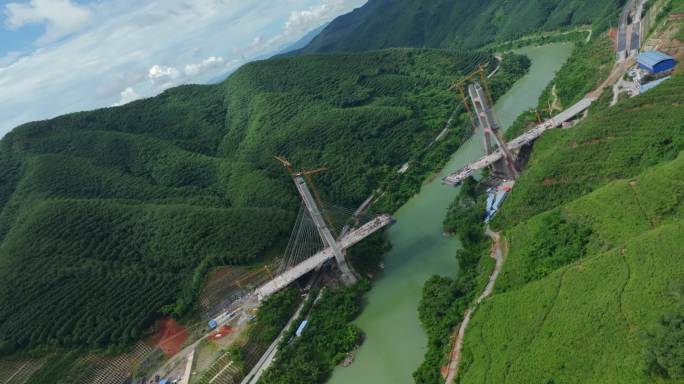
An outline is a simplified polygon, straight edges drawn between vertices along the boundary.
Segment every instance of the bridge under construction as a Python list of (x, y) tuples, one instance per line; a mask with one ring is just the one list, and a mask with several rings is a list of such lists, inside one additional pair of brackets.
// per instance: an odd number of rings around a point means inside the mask
[[(352, 211), (324, 204), (314, 186), (311, 176), (326, 169), (295, 171), (290, 163), (282, 157), (276, 158), (288, 169), (303, 203), (296, 221), (278, 274), (269, 281), (256, 289), (253, 293), (261, 300), (277, 292), (308, 273), (318, 268), (328, 261), (334, 259), (344, 282), (350, 284), (357, 282), (357, 275), (346, 259), (346, 250), (394, 221), (389, 214), (382, 214), (372, 218), (362, 217), (363, 210)], [(518, 177), (520, 170), (516, 160), (516, 154), (521, 148), (537, 139), (547, 130), (560, 127), (589, 108), (597, 97), (588, 96), (569, 108), (509, 142), (505, 142), (501, 133), (501, 126), (492, 107), (493, 103), (485, 87), (475, 80), (466, 88), (472, 109), (471, 119), (475, 128), (479, 128), (483, 132), (485, 156), (444, 178), (443, 183), (456, 186), (480, 169), (490, 167), (494, 176), (505, 179), (514, 179)]]
[[(493, 116), (488, 119), (478, 119), (485, 137), (485, 143), (486, 155), (481, 158), (450, 174), (443, 179), (444, 184), (456, 186), (478, 171), (491, 166), (494, 175), (501, 174), (501, 162), (506, 161), (508, 169), (516, 169), (517, 165), (513, 154), (517, 152), (524, 146), (531, 143), (541, 136), (545, 131), (563, 126), (563, 124), (571, 120), (588, 109), (598, 97), (592, 96), (587, 96), (574, 105), (548, 120), (540, 124), (509, 142), (504, 142), (498, 134), (494, 135), (497, 139), (498, 148), (492, 150), (488, 144), (490, 132), (498, 132), (498, 123), (492, 123), (495, 119), (492, 109), (486, 98), (476, 95), (475, 99), (471, 94), (471, 99), (474, 105), (480, 104), (486, 116)], [(513, 172), (507, 176), (514, 178), (518, 175)]]
[(254, 293), (261, 300), (275, 293), (333, 258), (341, 274), (342, 281), (347, 284), (352, 284), (359, 280), (356, 273), (346, 259), (346, 250), (394, 221), (390, 215), (382, 214), (370, 219), (364, 216), (362, 209), (354, 211), (324, 204), (313, 184), (311, 176), (326, 169), (295, 171), (290, 163), (282, 157), (276, 157), (289, 171), (303, 203), (285, 252), (279, 274), (263, 285), (257, 288)]

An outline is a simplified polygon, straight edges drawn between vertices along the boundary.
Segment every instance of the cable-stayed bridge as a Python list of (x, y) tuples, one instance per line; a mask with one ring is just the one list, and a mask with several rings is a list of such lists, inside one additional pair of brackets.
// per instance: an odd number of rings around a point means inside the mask
[[(501, 145), (506, 147), (507, 151), (502, 151), (502, 146), (490, 152), (481, 158), (450, 174), (442, 180), (446, 184), (456, 186), (462, 182), (477, 171), (493, 165), (502, 160), (508, 158), (510, 153), (519, 149), (523, 146), (532, 142), (538, 138), (547, 130), (560, 127), (566, 122), (588, 109), (597, 98), (593, 96), (587, 96), (574, 105), (548, 120), (514, 139), (506, 143)], [(486, 104), (484, 108), (489, 108)]]
[(289, 162), (283, 158), (278, 158), (288, 169), (303, 202), (293, 228), (278, 275), (255, 290), (256, 296), (261, 300), (285, 287), (306, 274), (316, 269), (329, 260), (334, 259), (345, 283), (350, 284), (357, 281), (357, 275), (346, 259), (346, 250), (355, 244), (393, 222), (391, 215), (382, 214), (372, 218), (367, 216), (364, 209), (353, 210), (324, 203), (313, 185), (310, 176), (325, 169), (306, 170), (295, 172)]
[[(309, 256), (312, 249), (323, 248), (315, 246), (316, 240), (310, 241), (316, 234), (311, 230), (314, 225), (310, 219), (303, 219), (299, 226), (308, 229), (298, 230), (297, 243), (301, 242), (305, 244), (299, 244), (292, 249), (299, 247), (299, 250), (294, 250), (290, 251), (290, 255), (291, 259), (281, 267), (281, 273), (265, 284), (255, 290), (259, 298), (264, 298), (287, 286), (304, 275), (314, 270), (327, 261), (335, 258), (335, 253), (332, 247), (328, 247), (316, 252)], [(384, 227), (392, 223), (393, 219), (388, 215), (380, 215), (358, 228), (350, 231), (337, 241), (337, 249), (345, 250)], [(310, 239), (308, 245), (304, 242), (306, 238)]]

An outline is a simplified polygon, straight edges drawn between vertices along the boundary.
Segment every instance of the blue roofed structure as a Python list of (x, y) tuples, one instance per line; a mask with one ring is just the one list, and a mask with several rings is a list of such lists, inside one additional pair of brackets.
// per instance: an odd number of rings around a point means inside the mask
[(637, 62), (639, 67), (647, 71), (655, 74), (660, 73), (667, 71), (671, 69), (676, 65), (676, 61), (670, 56), (661, 52), (655, 51), (647, 51), (642, 53), (638, 55)]
[(643, 93), (648, 91), (656, 87), (662, 83), (663, 82), (671, 78), (671, 76), (667, 76), (658, 80), (653, 81), (645, 84), (640, 87), (640, 93)]

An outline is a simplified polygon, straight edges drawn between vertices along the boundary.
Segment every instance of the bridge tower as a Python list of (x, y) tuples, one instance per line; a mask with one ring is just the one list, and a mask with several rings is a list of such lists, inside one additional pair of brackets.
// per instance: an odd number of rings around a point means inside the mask
[(493, 176), (504, 178), (517, 178), (519, 175), (519, 169), (514, 157), (502, 137), (500, 131), (501, 127), (491, 106), (491, 100), (479, 82), (474, 82), (468, 86), (468, 92), (479, 127), (483, 130), (485, 150), (487, 155), (492, 154), (498, 148), (503, 152), (504, 156), (501, 161), (494, 163), (491, 168)]
[[(328, 222), (324, 216), (323, 210), (320, 207), (320, 198), (313, 184), (310, 176), (325, 170), (325, 168), (321, 168), (310, 170), (294, 171), (292, 165), (283, 157), (277, 156), (276, 159), (282, 163), (287, 168), (304, 203), (306, 208), (312, 219), (319, 235), (325, 246), (331, 249), (333, 253), (344, 283), (350, 285), (356, 283), (358, 279), (353, 269), (346, 260), (346, 252), (342, 249), (332, 233)], [(308, 185), (311, 184), (311, 189)], [(311, 192), (312, 188), (314, 193)]]

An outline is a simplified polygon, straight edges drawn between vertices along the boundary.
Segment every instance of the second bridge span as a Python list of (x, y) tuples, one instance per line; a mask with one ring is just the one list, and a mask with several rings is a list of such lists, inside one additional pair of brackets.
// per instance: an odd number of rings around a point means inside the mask
[[(523, 146), (532, 142), (541, 136), (547, 130), (559, 127), (576, 116), (589, 108), (597, 98), (592, 96), (587, 96), (574, 105), (548, 120), (507, 143), (508, 150), (513, 151), (517, 150)], [(454, 186), (458, 185), (477, 171), (485, 168), (493, 164), (505, 157), (505, 153), (499, 148), (490, 154), (489, 154), (445, 177), (443, 183)]]

